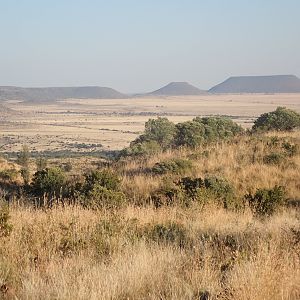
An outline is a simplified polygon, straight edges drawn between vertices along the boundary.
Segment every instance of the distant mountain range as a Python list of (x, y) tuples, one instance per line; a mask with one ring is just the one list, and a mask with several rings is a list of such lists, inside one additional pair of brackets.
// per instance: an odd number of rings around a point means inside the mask
[(300, 79), (293, 75), (276, 75), (272, 76), (251, 76), (231, 77), (225, 81), (211, 88), (208, 92), (213, 93), (300, 93)]
[(92, 86), (82, 87), (56, 87), (34, 88), (29, 88), (15, 87), (7, 86), (9, 87), (2, 86), (0, 89), (0, 100), (18, 100), (36, 102), (44, 102), (57, 100), (61, 100), (70, 98), (81, 99), (107, 99), (126, 98), (127, 96), (111, 88), (103, 87)]
[[(186, 82), (172, 82), (165, 86), (152, 92), (136, 95), (138, 97), (161, 96), (173, 96), (204, 95), (209, 93), (214, 94), (225, 93), (229, 94), (246, 93), (300, 93), (300, 79), (293, 75), (275, 75), (271, 76), (248, 76), (232, 77), (206, 91), (200, 89)], [(78, 99), (116, 99), (129, 98), (130, 96), (119, 92), (111, 88), (94, 86), (78, 87), (56, 87), (34, 88), (28, 88), (9, 86), (0, 86), (0, 100), (17, 100), (35, 102), (49, 102), (71, 98)]]

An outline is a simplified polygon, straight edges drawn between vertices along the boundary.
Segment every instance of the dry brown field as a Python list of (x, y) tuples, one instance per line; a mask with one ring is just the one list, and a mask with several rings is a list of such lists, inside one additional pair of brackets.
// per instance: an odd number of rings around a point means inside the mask
[[(213, 95), (170, 97), (115, 99), (70, 99), (49, 104), (33, 103), (25, 103), (14, 101), (4, 103), (5, 106), (13, 111), (3, 113), (0, 117), (0, 143), (2, 151), (19, 151), (22, 144), (28, 144), (30, 151), (39, 151), (48, 150), (55, 151), (68, 149), (74, 151), (113, 150), (121, 149), (126, 146), (138, 135), (143, 131), (145, 121), (156, 116), (165, 116), (175, 122), (190, 120), (196, 116), (221, 115), (227, 115), (246, 128), (251, 126), (254, 119), (262, 113), (274, 110), (278, 106), (285, 106), (300, 112), (300, 94), (244, 94), (242, 95)], [(81, 147), (77, 144), (85, 144), (87, 148)]]

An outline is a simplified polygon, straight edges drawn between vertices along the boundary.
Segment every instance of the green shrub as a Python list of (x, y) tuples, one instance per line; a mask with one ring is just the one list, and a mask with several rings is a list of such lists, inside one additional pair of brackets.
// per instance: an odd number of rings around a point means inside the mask
[(267, 113), (262, 114), (254, 123), (254, 124), (252, 128), (254, 131), (268, 131), (272, 130), (279, 131), (289, 131), (295, 128), (300, 126), (300, 115), (296, 112), (292, 110), (288, 109), (284, 107), (278, 107), (275, 111)]
[(124, 193), (117, 191), (108, 189), (98, 184), (95, 184), (92, 190), (89, 191), (83, 201), (82, 204), (86, 207), (94, 209), (104, 209), (102, 208), (111, 209), (117, 209), (123, 206), (126, 201), (126, 197), (125, 197)]
[(120, 184), (121, 182), (118, 176), (112, 171), (108, 169), (105, 169), (101, 170), (94, 170), (89, 173), (85, 175), (85, 190), (88, 192), (92, 190), (93, 190), (94, 186), (100, 186), (107, 189), (107, 190), (111, 190), (116, 191), (120, 189)]
[(160, 175), (168, 173), (179, 174), (181, 174), (191, 169), (192, 168), (192, 164), (191, 161), (184, 159), (169, 159), (171, 160), (166, 160), (155, 164), (151, 171), (155, 174), (160, 174)]
[(190, 177), (184, 177), (183, 179), (182, 177), (178, 184), (182, 187), (184, 191), (188, 198), (191, 198), (192, 200), (196, 200), (197, 198), (198, 191), (199, 189), (204, 187), (204, 181), (200, 178), (194, 178), (194, 179)]
[(149, 119), (145, 124), (145, 129), (144, 138), (147, 140), (156, 141), (162, 149), (166, 149), (170, 147), (173, 143), (174, 138), (176, 130), (175, 125), (174, 123), (170, 121), (166, 118), (159, 117), (156, 119)]
[(192, 121), (187, 121), (185, 122), (176, 124), (176, 130), (175, 142), (175, 146), (182, 146), (195, 147), (199, 145), (204, 139), (205, 128), (204, 125), (198, 122)]
[(64, 187), (66, 180), (64, 172), (59, 168), (46, 168), (46, 169), (39, 171), (38, 171), (34, 174), (33, 179), (31, 185), (32, 190), (36, 196), (41, 196), (45, 194), (52, 197), (55, 196), (60, 196)]
[(161, 151), (162, 150), (159, 144), (155, 141), (149, 141), (137, 139), (131, 143), (129, 147), (125, 148), (120, 152), (119, 157), (136, 156), (144, 156), (153, 155)]
[(228, 208), (233, 206), (235, 201), (236, 201), (234, 189), (230, 183), (225, 179), (220, 177), (215, 176), (211, 176), (204, 179), (204, 184), (205, 188), (209, 190), (214, 194), (217, 199), (223, 201), (224, 208)]
[(245, 195), (245, 198), (253, 212), (258, 215), (265, 216), (265, 215), (269, 216), (273, 214), (280, 206), (284, 204), (286, 198), (285, 195), (285, 191), (283, 187), (281, 186), (276, 186), (272, 189), (258, 189), (253, 196), (251, 193)]
[(183, 178), (179, 181), (179, 185), (183, 188), (187, 197), (193, 200), (196, 200), (204, 204), (208, 201), (213, 199), (218, 202), (222, 202), (224, 208), (233, 208), (237, 204), (234, 189), (226, 179), (214, 176), (210, 176), (203, 179), (199, 178), (194, 178), (187, 177)]
[(204, 125), (205, 130), (204, 135), (204, 139), (207, 141), (215, 141), (223, 139), (227, 139), (235, 136), (238, 134), (242, 133), (243, 131), (242, 127), (228, 118), (222, 117), (205, 117), (203, 118), (197, 117), (192, 121), (198, 122)]

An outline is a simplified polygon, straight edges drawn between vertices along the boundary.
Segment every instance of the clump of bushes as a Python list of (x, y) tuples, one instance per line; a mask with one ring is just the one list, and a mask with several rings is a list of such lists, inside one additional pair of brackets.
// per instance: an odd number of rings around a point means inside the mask
[(254, 123), (253, 127), (251, 128), (255, 131), (268, 131), (272, 130), (279, 131), (289, 131), (297, 127), (300, 127), (300, 114), (292, 110), (288, 109), (284, 107), (278, 107), (275, 111), (267, 113), (262, 114)]
[(120, 156), (126, 156), (147, 155), (175, 147), (185, 146), (190, 147), (196, 147), (204, 142), (206, 143), (230, 138), (239, 134), (243, 131), (242, 127), (227, 118), (221, 117), (212, 117), (202, 118), (198, 117), (192, 120), (176, 124), (172, 123), (166, 118), (159, 118), (155, 119), (150, 119), (146, 122), (144, 134), (140, 135), (137, 139), (130, 144), (130, 147), (126, 148), (121, 152)]
[(269, 216), (273, 214), (279, 207), (283, 205), (286, 199), (285, 192), (284, 188), (281, 186), (275, 186), (274, 188), (270, 189), (259, 189), (254, 193), (256, 194), (250, 194), (250, 193), (245, 195), (245, 198), (249, 205), (251, 209), (256, 215), (265, 216)]
[(169, 159), (171, 160), (167, 160), (156, 163), (152, 169), (151, 170), (154, 174), (158, 174), (160, 175), (169, 173), (176, 174), (182, 174), (192, 168), (192, 162), (188, 160), (184, 159)]
[(230, 183), (225, 179), (220, 177), (214, 176), (209, 176), (203, 179), (201, 178), (194, 178), (186, 177), (181, 179), (179, 183), (185, 192), (188, 198), (199, 201), (199, 202), (204, 203), (211, 199), (223, 204), (224, 208), (233, 208), (237, 203), (235, 195), (234, 189)]
[(203, 179), (197, 178), (185, 177), (176, 182), (166, 180), (162, 186), (152, 194), (151, 199), (155, 206), (178, 204), (189, 206), (192, 202), (196, 201), (204, 205), (212, 201), (223, 205), (224, 208), (239, 208), (239, 203), (232, 185), (224, 178), (213, 176), (209, 176)]

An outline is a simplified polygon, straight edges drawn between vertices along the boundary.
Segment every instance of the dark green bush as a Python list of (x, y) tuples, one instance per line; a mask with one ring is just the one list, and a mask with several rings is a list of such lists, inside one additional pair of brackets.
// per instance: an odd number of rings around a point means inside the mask
[(204, 204), (210, 200), (214, 199), (216, 201), (223, 204), (224, 208), (233, 208), (237, 204), (234, 189), (226, 179), (214, 176), (210, 176), (203, 179), (199, 178), (194, 178), (187, 177), (183, 178), (179, 181), (179, 185), (183, 188), (187, 197), (193, 200), (196, 200)]
[(94, 170), (89, 173), (85, 175), (85, 187), (84, 187), (86, 192), (92, 191), (95, 185), (100, 186), (107, 189), (107, 190), (111, 190), (116, 191), (120, 189), (120, 184), (121, 182), (118, 176), (112, 171), (108, 169), (105, 169), (101, 170)]
[(192, 121), (187, 121), (185, 122), (176, 124), (176, 130), (175, 142), (175, 146), (184, 146), (195, 147), (199, 145), (200, 143), (204, 141), (205, 128), (204, 125), (198, 122)]
[(168, 173), (178, 174), (182, 174), (192, 168), (192, 164), (191, 161), (184, 159), (169, 159), (171, 160), (166, 160), (155, 164), (151, 171), (155, 174), (160, 174), (160, 175)]
[(217, 200), (221, 200), (223, 202), (224, 208), (227, 208), (232, 207), (235, 205), (235, 201), (236, 201), (234, 189), (230, 183), (225, 179), (220, 177), (215, 176), (211, 176), (204, 179), (204, 184), (205, 188), (209, 190), (213, 193)]
[(198, 193), (199, 189), (204, 187), (204, 181), (200, 178), (194, 178), (194, 179), (190, 177), (183, 177), (185, 178), (181, 178), (181, 179), (178, 184), (179, 184), (180, 187), (182, 187), (187, 197), (193, 200), (196, 200), (197, 198)]
[(285, 192), (284, 188), (281, 186), (276, 186), (272, 189), (258, 189), (253, 196), (251, 193), (245, 195), (245, 198), (253, 212), (258, 215), (265, 216), (269, 216), (273, 214), (279, 207), (283, 205), (286, 199)]
[(64, 172), (59, 168), (46, 168), (46, 169), (39, 171), (38, 171), (34, 174), (33, 179), (31, 185), (32, 190), (35, 195), (40, 196), (46, 194), (52, 197), (55, 196), (60, 196), (63, 190), (66, 180)]
[(272, 130), (279, 131), (289, 131), (295, 128), (300, 126), (300, 115), (296, 112), (292, 110), (288, 109), (284, 107), (278, 107), (275, 111), (267, 113), (262, 114), (254, 123), (254, 124), (252, 128), (254, 131), (268, 131)]

